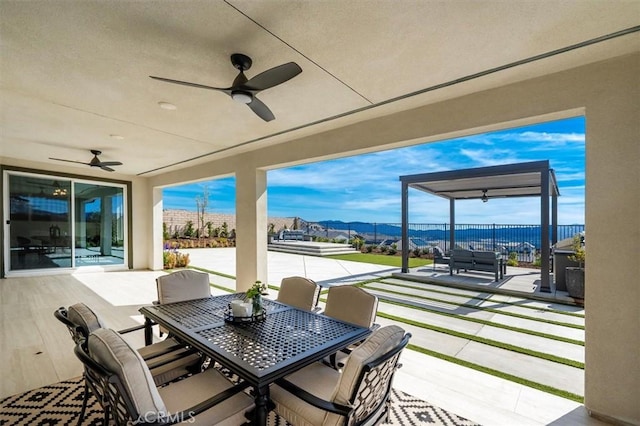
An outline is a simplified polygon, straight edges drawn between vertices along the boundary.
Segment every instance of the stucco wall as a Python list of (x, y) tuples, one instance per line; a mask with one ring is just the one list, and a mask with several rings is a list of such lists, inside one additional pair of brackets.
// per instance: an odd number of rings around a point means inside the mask
[[(177, 209), (165, 209), (162, 214), (163, 222), (167, 225), (167, 229), (172, 236), (175, 231), (182, 232), (188, 220), (192, 222), (195, 229), (198, 225), (198, 216), (197, 212), (193, 211)], [(236, 218), (235, 214), (227, 214), (216, 212), (209, 212), (204, 214), (204, 223), (211, 222), (213, 228), (222, 227), (223, 223), (227, 223), (228, 230), (236, 229)], [(276, 231), (283, 229), (285, 226), (289, 229), (293, 228), (294, 217), (268, 217), (267, 222), (269, 224), (273, 223)]]

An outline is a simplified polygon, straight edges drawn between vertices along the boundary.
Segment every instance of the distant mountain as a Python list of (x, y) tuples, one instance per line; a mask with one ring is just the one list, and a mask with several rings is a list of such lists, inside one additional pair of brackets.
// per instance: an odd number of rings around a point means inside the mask
[(320, 225), (331, 229), (342, 230), (349, 230), (360, 234), (377, 232), (381, 234), (398, 235), (401, 233), (401, 224), (378, 224), (363, 222), (346, 222), (334, 220), (330, 220), (328, 221), (324, 221), (314, 222)]

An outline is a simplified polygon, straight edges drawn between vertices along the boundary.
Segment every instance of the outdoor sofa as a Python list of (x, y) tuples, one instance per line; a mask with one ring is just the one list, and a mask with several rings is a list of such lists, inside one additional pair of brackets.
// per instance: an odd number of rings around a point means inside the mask
[(503, 277), (503, 265), (501, 253), (499, 252), (460, 249), (452, 249), (450, 257), (450, 275), (453, 275), (454, 269), (458, 274), (461, 268), (466, 271), (471, 270), (487, 272), (494, 272), (496, 282)]

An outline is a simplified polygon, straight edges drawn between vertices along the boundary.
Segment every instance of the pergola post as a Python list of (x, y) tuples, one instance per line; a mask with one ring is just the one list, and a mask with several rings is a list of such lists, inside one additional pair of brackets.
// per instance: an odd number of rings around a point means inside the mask
[(550, 272), (550, 253), (549, 222), (550, 210), (549, 212), (550, 198), (550, 194), (549, 190), (550, 184), (550, 179), (548, 167), (545, 170), (540, 172), (541, 200), (541, 277), (541, 292), (551, 292), (550, 277), (549, 270)]
[(553, 247), (558, 242), (558, 234), (557, 230), (558, 226), (558, 220), (557, 209), (558, 209), (556, 192), (554, 191), (551, 197), (551, 210), (552, 214), (551, 225), (551, 241)]
[(448, 201), (450, 201), (450, 211), (449, 215), (450, 217), (450, 221), (449, 228), (450, 226), (449, 235), (449, 251), (450, 251), (454, 249), (455, 239), (455, 199), (452, 198)]
[(409, 273), (408, 258), (408, 252), (409, 254), (408, 245), (408, 184), (402, 181), (401, 186), (401, 203), (402, 225), (402, 233), (401, 237), (402, 247), (402, 267), (401, 269), (402, 273)]

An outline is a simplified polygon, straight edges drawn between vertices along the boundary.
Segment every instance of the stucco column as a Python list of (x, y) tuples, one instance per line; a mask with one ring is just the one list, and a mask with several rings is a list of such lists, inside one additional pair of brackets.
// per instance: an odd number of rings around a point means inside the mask
[(267, 283), (267, 204), (266, 181), (266, 171), (256, 169), (246, 164), (238, 169), (236, 175), (236, 290), (245, 291), (257, 280)]
[(151, 225), (152, 243), (152, 247), (150, 251), (152, 259), (150, 260), (151, 270), (163, 270), (163, 230), (162, 226), (163, 220), (163, 189), (155, 186), (152, 190), (152, 221)]
[(640, 171), (638, 166), (640, 158), (640, 55), (633, 55), (622, 60), (593, 67), (598, 71), (584, 85), (591, 88), (586, 109), (586, 205), (585, 320), (585, 406), (596, 414), (633, 424), (640, 424), (640, 405), (637, 400), (640, 389), (640, 312), (638, 308), (640, 297), (638, 246), (640, 239)]

